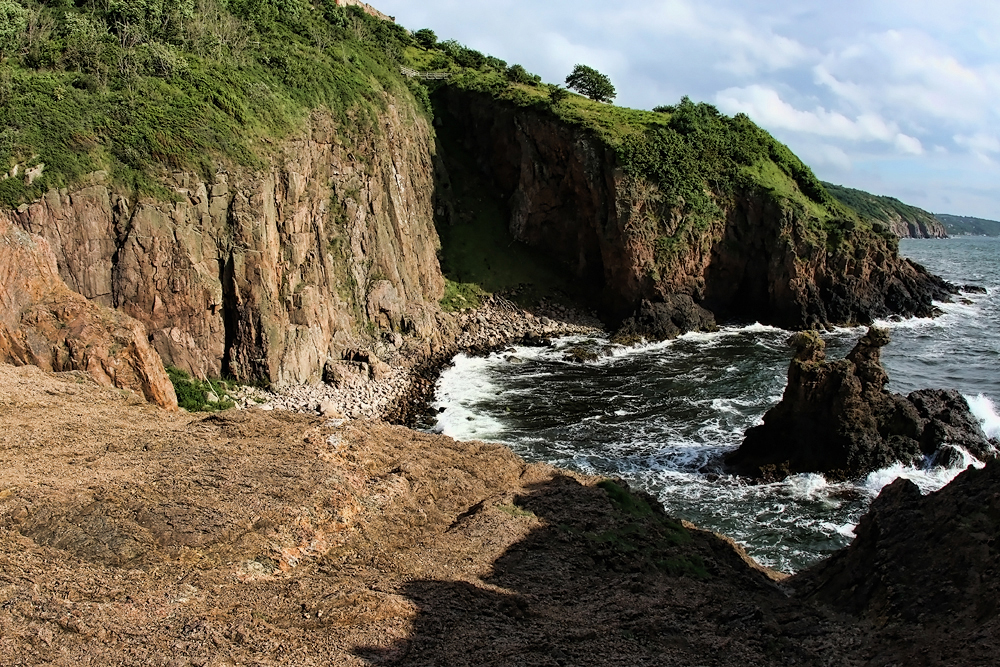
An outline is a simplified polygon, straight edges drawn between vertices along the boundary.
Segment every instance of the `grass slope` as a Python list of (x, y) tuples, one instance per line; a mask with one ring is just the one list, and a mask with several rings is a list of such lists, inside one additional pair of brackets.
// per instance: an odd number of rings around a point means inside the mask
[(941, 223), (933, 214), (917, 207), (906, 204), (893, 197), (875, 195), (859, 190), (824, 182), (824, 187), (834, 198), (858, 212), (862, 216), (887, 225), (892, 223), (897, 216), (906, 222), (917, 224), (922, 223), (930, 227), (936, 227)]
[[(11, 206), (37, 198), (49, 188), (70, 186), (92, 171), (107, 170), (115, 181), (141, 192), (169, 196), (157, 182), (164, 170), (191, 169), (208, 178), (220, 164), (256, 171), (267, 163), (271, 144), (298, 129), (312, 108), (325, 107), (340, 121), (342, 136), (348, 139), (364, 131), (377, 131), (379, 117), (389, 97), (410, 96), (397, 66), (411, 38), (401, 27), (370, 17), (356, 8), (342, 9), (329, 0), (312, 5), (302, 0), (244, 0), (225, 3), (217, 0), (111, 0), (107, 3), (21, 0), (26, 30), (0, 45), (0, 171), (8, 174), (0, 183), (0, 205)], [(43, 163), (42, 175), (32, 180), (24, 174)]]

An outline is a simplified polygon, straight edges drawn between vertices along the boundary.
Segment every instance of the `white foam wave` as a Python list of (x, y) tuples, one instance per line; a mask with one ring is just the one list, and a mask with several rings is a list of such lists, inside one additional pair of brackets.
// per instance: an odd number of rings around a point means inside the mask
[(884, 487), (901, 478), (908, 479), (916, 485), (924, 495), (940, 490), (971, 465), (977, 468), (981, 468), (985, 465), (960, 447), (955, 447), (963, 454), (963, 463), (953, 468), (929, 467), (918, 467), (901, 463), (897, 463), (884, 469), (870, 473), (861, 484), (861, 489), (873, 498), (879, 494)]
[(458, 354), (453, 361), (453, 366), (442, 373), (438, 382), (436, 399), (431, 405), (441, 411), (437, 419), (437, 430), (459, 440), (495, 438), (502, 430), (503, 425), (497, 420), (484, 413), (477, 405), (480, 401), (484, 401), (497, 394), (497, 388), (490, 380), (488, 369), (498, 361), (494, 354), (485, 358)]
[(965, 396), (969, 405), (971, 413), (979, 420), (986, 435), (990, 438), (1000, 438), (1000, 415), (997, 414), (995, 405), (992, 399), (982, 394), (973, 397)]
[(785, 485), (793, 498), (802, 499), (814, 499), (823, 494), (829, 485), (825, 478), (821, 475), (812, 473), (805, 473), (790, 476), (785, 481)]

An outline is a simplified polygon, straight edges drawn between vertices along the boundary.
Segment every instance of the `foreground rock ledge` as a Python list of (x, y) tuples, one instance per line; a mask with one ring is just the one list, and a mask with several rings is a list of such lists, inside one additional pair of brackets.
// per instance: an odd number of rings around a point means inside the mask
[[(620, 486), (522, 461), (503, 446), (449, 439), (367, 421), (341, 422), (278, 411), (232, 411), (205, 417), (128, 403), (119, 392), (97, 386), (85, 373), (49, 374), (32, 367), (0, 366), (0, 653), (1, 665), (698, 665), (885, 665), (868, 656), (909, 656), (904, 664), (935, 664), (944, 649), (954, 664), (987, 664), (997, 648), (995, 607), (983, 606), (987, 621), (963, 615), (961, 625), (932, 614), (922, 626), (894, 616), (878, 626), (827, 609), (827, 600), (808, 594), (823, 587), (823, 577), (801, 584), (805, 599), (787, 596), (790, 584), (755, 565), (730, 541), (668, 518), (654, 501)], [(995, 541), (996, 525), (975, 517), (970, 530)], [(951, 576), (966, 571), (946, 562), (944, 543), (933, 567)], [(975, 561), (974, 573), (987, 573), (988, 561)]]
[(5, 213), (0, 212), (0, 362), (35, 365), (53, 371), (85, 371), (98, 383), (130, 391), (165, 408), (176, 409), (177, 399), (161, 360), (148, 342), (146, 332), (141, 323), (125, 314), (87, 299), (69, 288), (59, 276), (56, 259), (48, 242), (13, 225)]
[(872, 326), (845, 359), (829, 362), (825, 356), (825, 343), (815, 331), (796, 333), (790, 340), (796, 351), (788, 372), (788, 382), (781, 401), (764, 415), (763, 424), (749, 429), (740, 448), (727, 457), (725, 463), (735, 473), (762, 479), (773, 479), (804, 472), (821, 473), (832, 479), (856, 478), (898, 462), (913, 463), (932, 456), (936, 464), (950, 466), (962, 460), (958, 446), (982, 461), (996, 457), (998, 442), (987, 439), (961, 393), (951, 390), (918, 390), (905, 397), (885, 391), (888, 377), (880, 362), (880, 348), (889, 343), (889, 332)]

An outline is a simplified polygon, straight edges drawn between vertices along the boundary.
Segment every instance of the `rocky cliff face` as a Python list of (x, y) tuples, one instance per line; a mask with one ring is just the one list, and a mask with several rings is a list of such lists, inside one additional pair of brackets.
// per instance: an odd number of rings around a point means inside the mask
[[(717, 200), (723, 214), (716, 219), (693, 224), (674, 212), (652, 230), (648, 224), (656, 195), (650, 185), (625, 173), (613, 150), (581, 128), (568, 126), (543, 111), (505, 107), (484, 95), (448, 88), (438, 93), (444, 122), (456, 124), (468, 149), (481, 156), (480, 167), (509, 200), (510, 230), (516, 239), (545, 250), (567, 267), (577, 278), (593, 285), (602, 309), (612, 320), (628, 317), (642, 301), (665, 302), (680, 295), (713, 312), (720, 319), (751, 319), (791, 328), (859, 323), (894, 314), (927, 316), (933, 312), (932, 299), (947, 299), (948, 286), (916, 265), (898, 257), (892, 241), (864, 229), (839, 230), (844, 240), (832, 250), (809, 226), (801, 213), (763, 192), (744, 191)], [(704, 317), (690, 318), (691, 303), (683, 299), (683, 310), (671, 321), (709, 321)], [(669, 254), (668, 269), (656, 258)], [(657, 247), (664, 238), (670, 247)]]
[(932, 217), (928, 218), (919, 218), (909, 219), (902, 216), (894, 216), (890, 222), (890, 229), (897, 236), (901, 238), (947, 238), (948, 234), (943, 224)]
[(218, 171), (209, 181), (187, 172), (170, 173), (165, 182), (174, 191), (174, 200), (132, 199), (95, 174), (90, 185), (75, 191), (49, 192), (42, 200), (19, 208), (14, 216), (19, 226), (48, 240), (56, 254), (60, 275), (73, 290), (96, 302), (116, 308), (145, 324), (154, 347), (165, 361), (202, 377), (228, 375), (244, 380), (261, 379), (280, 384), (320, 380), (325, 360), (341, 357), (363, 328), (411, 333), (428, 349), (434, 341), (436, 302), (443, 294), (443, 281), (435, 253), (439, 244), (432, 217), (432, 159), (434, 144), (429, 126), (409, 105), (389, 105), (379, 126), (361, 136), (347, 136), (327, 117), (316, 112), (303, 133), (273, 150), (272, 167), (260, 173)]
[(100, 384), (131, 390), (163, 407), (176, 409), (177, 399), (160, 360), (149, 345), (142, 324), (130, 317), (87, 299), (69, 289), (59, 276), (54, 253), (44, 239), (27, 233), (12, 224), (8, 216), (0, 213), (0, 362), (37, 366), (50, 371), (86, 371)]

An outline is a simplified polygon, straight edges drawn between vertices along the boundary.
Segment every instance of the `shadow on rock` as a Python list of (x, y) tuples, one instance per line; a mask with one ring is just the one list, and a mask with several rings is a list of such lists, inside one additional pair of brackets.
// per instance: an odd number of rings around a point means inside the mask
[(823, 664), (822, 655), (837, 643), (852, 642), (851, 633), (809, 604), (789, 601), (774, 580), (781, 577), (754, 564), (733, 542), (669, 518), (654, 499), (609, 481), (590, 486), (560, 473), (504, 506), (483, 502), (459, 518), (448, 531), (471, 538), (502, 514), (510, 521), (530, 522), (537, 526), (497, 557), (487, 577), (463, 580), (416, 580), (404, 583), (399, 591), (419, 608), (409, 636), (390, 646), (358, 646), (353, 653), (372, 664), (441, 665), (683, 665)]

